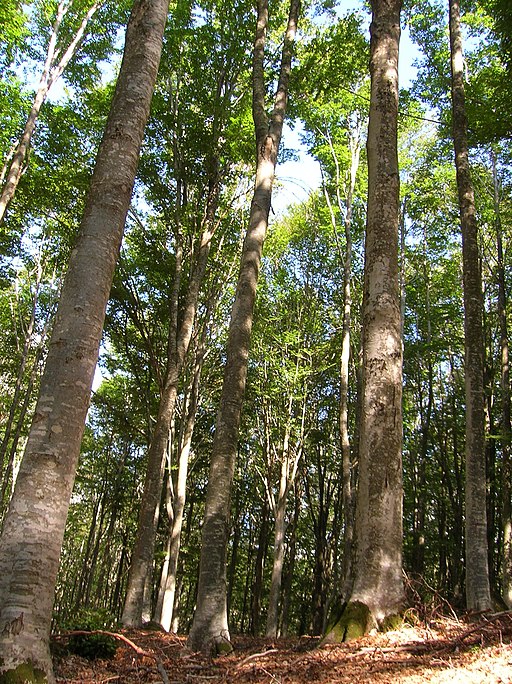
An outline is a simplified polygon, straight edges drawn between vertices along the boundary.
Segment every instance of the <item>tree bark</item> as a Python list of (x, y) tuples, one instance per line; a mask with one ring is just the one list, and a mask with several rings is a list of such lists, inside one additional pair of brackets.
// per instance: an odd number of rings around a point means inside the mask
[(478, 234), (474, 194), (469, 165), (463, 63), (462, 39), (459, 0), (449, 0), (449, 17), (451, 64), (452, 126), (462, 238), (463, 267), (465, 353), (466, 435), (465, 529), (466, 533), (466, 602), (469, 610), (481, 611), (491, 609), (487, 547), (485, 432), (484, 385), (483, 299), (479, 257)]
[(373, 0), (370, 53), (371, 95), (367, 148), (368, 158), (368, 202), (365, 259), (365, 279), (363, 309), (363, 386), (359, 451), (359, 485), (356, 504), (355, 547), (352, 590), (347, 605), (340, 618), (326, 636), (328, 641), (339, 641), (363, 634), (375, 625), (382, 626), (402, 609), (404, 597), (402, 574), (402, 464), (401, 457), (402, 435), (402, 352), (398, 252), (399, 204), (399, 181), (397, 149), (398, 75), (398, 53), (400, 33), (400, 0)]
[(49, 652), (49, 637), (54, 590), (61, 546), (98, 353), (107, 302), (133, 187), (142, 139), (160, 59), (163, 32), (168, 10), (168, 0), (136, 0), (128, 23), (123, 60), (105, 132), (98, 154), (76, 246), (72, 253), (61, 295), (33, 422), (0, 542), (0, 677), (18, 677), (26, 681), (55, 681)]
[(160, 589), (158, 614), (155, 614), (155, 620), (160, 623), (167, 632), (171, 630), (176, 589), (178, 564), (186, 498), (186, 490), (189, 458), (196, 415), (199, 399), (200, 379), (205, 351), (203, 339), (200, 347), (197, 351), (189, 406), (187, 412), (185, 428), (179, 456), (178, 473), (175, 497), (173, 504), (173, 518), (170, 532), (168, 562), (166, 571), (162, 578), (162, 585)]
[(258, 0), (258, 14), (253, 57), (253, 117), (255, 126), (257, 163), (255, 186), (247, 231), (242, 252), (240, 272), (229, 327), (227, 352), (220, 406), (213, 446), (205, 508), (200, 565), (197, 605), (188, 643), (192, 649), (217, 652), (231, 648), (227, 614), (226, 589), (226, 559), (229, 525), (230, 495), (234, 471), (242, 406), (246, 382), (248, 358), (254, 307), (263, 243), (266, 235), (276, 163), (286, 109), (293, 47), (299, 11), (299, 0), (291, 0), (288, 23), (282, 54), (280, 75), (272, 115), (269, 122), (265, 108), (264, 53), (265, 39), (268, 23), (268, 0)]

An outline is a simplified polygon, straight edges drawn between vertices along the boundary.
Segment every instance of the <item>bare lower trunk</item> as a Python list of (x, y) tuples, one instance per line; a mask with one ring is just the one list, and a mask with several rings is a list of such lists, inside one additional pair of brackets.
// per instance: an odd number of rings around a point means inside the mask
[(127, 30), (124, 56), (104, 136), (99, 150), (77, 243), (72, 253), (60, 300), (36, 409), (26, 448), (0, 541), (0, 677), (20, 678), (24, 681), (54, 681), (49, 650), (49, 638), (54, 590), (62, 541), (98, 353), (106, 306), (133, 186), (141, 143), (159, 63), (163, 33), (168, 7), (168, 0), (136, 0)]
[(482, 286), (479, 259), (478, 232), (474, 195), (469, 166), (464, 84), (462, 42), (459, 0), (449, 0), (452, 86), (452, 124), (462, 237), (464, 307), (465, 354), (466, 423), (466, 599), (468, 609), (478, 611), (491, 609), (487, 546), (485, 437), (485, 412), (483, 379), (484, 373), (483, 308)]
[(212, 452), (203, 528), (197, 606), (189, 638), (189, 645), (194, 650), (220, 651), (231, 648), (227, 614), (226, 579), (226, 560), (229, 524), (230, 498), (238, 441), (240, 420), (246, 381), (253, 312), (263, 244), (266, 234), (276, 162), (286, 108), (293, 43), (295, 36), (298, 13), (298, 0), (292, 0), (281, 62), (281, 71), (272, 116), (269, 122), (265, 108), (264, 55), (265, 36), (268, 23), (268, 0), (259, 0), (253, 63), (253, 116), (256, 134), (257, 167), (255, 186), (248, 227), (242, 252), (240, 273), (230, 321), (226, 361), (221, 399)]
[(275, 637), (278, 635), (279, 619), (279, 602), (284, 561), (286, 522), (285, 518), (287, 498), (286, 485), (286, 481), (281, 481), (281, 491), (279, 496), (275, 518), (274, 547), (274, 555), (269, 598), (269, 602), (267, 615), (266, 632), (266, 637)]
[(398, 51), (400, 32), (400, 0), (373, 0), (370, 50), (371, 96), (367, 149), (368, 155), (368, 204), (365, 258), (365, 281), (363, 311), (363, 387), (359, 452), (359, 486), (357, 496), (353, 585), (348, 604), (340, 619), (327, 636), (329, 640), (347, 639), (365, 632), (375, 625), (384, 625), (386, 620), (400, 611), (404, 596), (402, 574), (402, 415), (401, 411), (402, 357), (398, 256), (399, 182), (397, 150), (398, 72)]

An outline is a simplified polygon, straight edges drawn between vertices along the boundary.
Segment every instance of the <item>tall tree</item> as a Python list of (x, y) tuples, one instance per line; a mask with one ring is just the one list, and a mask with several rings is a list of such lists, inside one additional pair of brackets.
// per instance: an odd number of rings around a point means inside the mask
[(62, 291), (34, 418), (8, 513), (5, 519), (0, 544), (0, 675), (29, 682), (55, 682), (49, 651), (49, 636), (55, 584), (62, 541), (98, 353), (106, 306), (134, 182), (142, 139), (160, 60), (163, 33), (168, 11), (168, 0), (135, 0), (127, 28), (124, 55), (106, 128), (98, 154), (78, 240), (72, 254)]
[(449, 19), (451, 62), (452, 126), (462, 238), (465, 348), (466, 434), (466, 485), (465, 489), (466, 551), (466, 599), (468, 609), (479, 611), (491, 609), (487, 547), (485, 430), (484, 385), (483, 303), (478, 240), (478, 229), (473, 187), (470, 170), (467, 134), (467, 119), (465, 106), (464, 65), (459, 0), (449, 0)]
[[(246, 98), (240, 97), (247, 59), (244, 48), (247, 44), (233, 28), (235, 17), (238, 25), (241, 5), (231, 3), (229, 10), (220, 3), (211, 11), (208, 25), (190, 28), (193, 3), (183, 3), (183, 7), (177, 8), (173, 29), (166, 43), (164, 58), (170, 65), (157, 91), (158, 99), (163, 101), (163, 111), (156, 111), (160, 116), (154, 150), (160, 151), (163, 132), (168, 146), (172, 148), (172, 161), (161, 179), (159, 167), (145, 170), (144, 177), (165, 217), (164, 230), (171, 224), (174, 235), (174, 260), (173, 279), (168, 297), (170, 313), (167, 340), (167, 359), (160, 383), (160, 403), (148, 453), (148, 464), (137, 535), (129, 577), (122, 623), (133, 626), (150, 619), (151, 607), (144, 604), (144, 586), (152, 587), (151, 580), (163, 477), (170, 431), (184, 369), (196, 322), (196, 315), (214, 234), (221, 223), (217, 210), (222, 199), (222, 193), (236, 160), (234, 156), (225, 154), (225, 147), (230, 144), (230, 119), (237, 114), (240, 103), (247, 104)], [(170, 201), (174, 190), (176, 203)], [(201, 74), (202, 88), (197, 84)]]
[(347, 604), (340, 618), (327, 635), (328, 640), (348, 639), (363, 633), (375, 625), (382, 626), (401, 610), (404, 598), (402, 571), (402, 407), (402, 348), (398, 260), (399, 184), (397, 149), (398, 83), (398, 54), (400, 34), (401, 0), (373, 0), (370, 51), (371, 97), (367, 146), (368, 164), (368, 187), (363, 314), (363, 385), (359, 453), (359, 487), (357, 492), (353, 573), (353, 583)]
[(291, 0), (287, 27), (282, 52), (280, 72), (272, 115), (268, 117), (265, 104), (266, 87), (264, 70), (265, 40), (268, 24), (268, 0), (258, 0), (256, 32), (253, 55), (253, 116), (256, 138), (256, 178), (247, 231), (242, 252), (240, 272), (231, 316), (221, 399), (212, 453), (203, 527), (197, 606), (189, 638), (191, 649), (219, 651), (231, 648), (227, 614), (226, 587), (226, 558), (229, 524), (230, 496), (238, 443), (240, 420), (246, 382), (248, 358), (255, 298), (263, 245), (267, 230), (275, 169), (286, 110), (293, 49), (299, 12), (299, 0)]

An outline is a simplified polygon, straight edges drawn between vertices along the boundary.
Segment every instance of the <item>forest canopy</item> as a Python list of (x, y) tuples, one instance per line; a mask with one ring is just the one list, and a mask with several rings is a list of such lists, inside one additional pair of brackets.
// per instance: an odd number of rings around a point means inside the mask
[[(512, 201), (511, 13), (506, 0), (373, 1), (352, 3), (245, 0), (122, 0), (4, 0), (0, 7), (0, 337), (0, 675), (11, 661), (20, 615), (25, 632), (156, 624), (186, 636), (194, 650), (229, 651), (232, 634), (314, 635), (337, 640), (391, 625), (398, 615), (441, 596), (455, 611), (512, 609), (512, 485), (509, 351)], [(39, 617), (28, 617), (33, 598), (14, 598), (16, 530), (46, 530), (53, 544)], [(399, 27), (414, 44), (416, 78), (398, 90)], [(53, 682), (46, 641), (29, 656), (34, 678), (40, 667)], [(293, 194), (296, 182), (309, 189), (306, 199), (282, 205), (278, 197)], [(20, 552), (37, 560), (43, 552), (27, 535)], [(300, 178), (288, 180), (284, 162), (293, 157), (301, 164)], [(289, 148), (285, 122), (301, 141), (297, 149)]]

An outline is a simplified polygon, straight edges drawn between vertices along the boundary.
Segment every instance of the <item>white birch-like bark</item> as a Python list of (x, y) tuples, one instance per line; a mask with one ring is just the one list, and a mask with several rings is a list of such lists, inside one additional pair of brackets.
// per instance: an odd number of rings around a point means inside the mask
[(124, 55), (104, 135), (98, 153), (77, 242), (72, 252), (60, 299), (32, 426), (0, 540), (0, 678), (30, 682), (55, 682), (48, 648), (54, 592), (60, 552), (98, 353), (106, 307), (133, 187), (141, 144), (159, 64), (165, 23), (168, 11), (168, 0), (135, 0), (127, 28)]
[(61, 0), (57, 8), (56, 17), (50, 35), (45, 63), (31, 109), (22, 134), (17, 145), (14, 149), (10, 163), (6, 164), (2, 174), (5, 178), (5, 183), (0, 196), (0, 225), (3, 220), (9, 204), (14, 196), (20, 180), (31, 141), (37, 122), (41, 108), (45, 101), (50, 90), (63, 73), (78, 48), (89, 22), (102, 3), (100, 0), (95, 1), (85, 14), (79, 27), (62, 56), (58, 59), (60, 53), (57, 49), (57, 43), (61, 24), (70, 7), (70, 3), (65, 0)]

